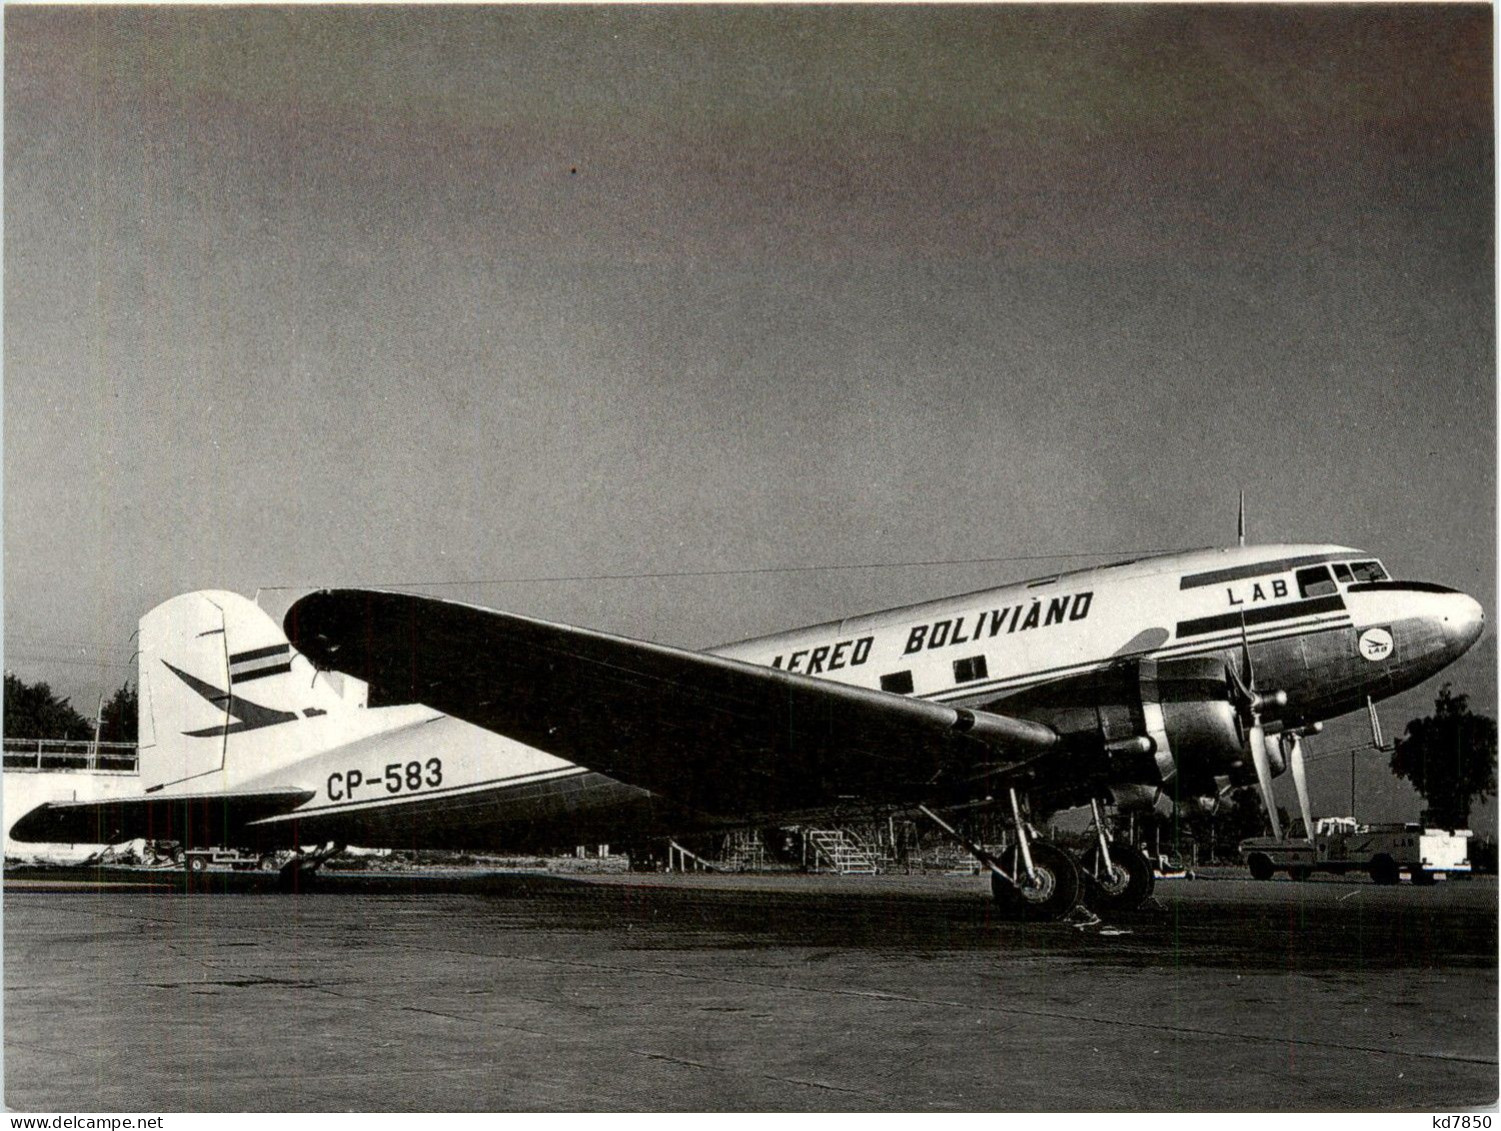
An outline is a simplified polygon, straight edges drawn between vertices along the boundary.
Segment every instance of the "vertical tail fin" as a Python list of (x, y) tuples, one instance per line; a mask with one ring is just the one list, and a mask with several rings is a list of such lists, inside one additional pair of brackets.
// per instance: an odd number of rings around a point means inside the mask
[(222, 591), (200, 591), (173, 598), (147, 613), (140, 622), (139, 654), (140, 766), (143, 786), (149, 790), (190, 783), (183, 788), (225, 788), (251, 771), (269, 769), (274, 762), (337, 744), (326, 726), (309, 730), (306, 723), (321, 716), (345, 715), (364, 706), (363, 687), (345, 688), (342, 682), (318, 671), (290, 645), (280, 627), (261, 609), (241, 595)]

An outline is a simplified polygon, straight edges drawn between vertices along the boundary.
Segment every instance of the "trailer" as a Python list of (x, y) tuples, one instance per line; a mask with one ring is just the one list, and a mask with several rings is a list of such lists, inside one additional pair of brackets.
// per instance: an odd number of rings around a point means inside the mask
[(186, 866), (190, 872), (201, 873), (212, 869), (242, 871), (256, 870), (269, 872), (279, 870), (279, 859), (275, 853), (253, 854), (230, 848), (212, 847), (190, 849), (184, 854)]
[(1416, 823), (1394, 824), (1361, 824), (1348, 817), (1319, 818), (1312, 841), (1304, 833), (1299, 821), (1284, 838), (1260, 837), (1242, 841), (1238, 849), (1253, 878), (1263, 881), (1284, 870), (1294, 880), (1306, 880), (1313, 872), (1345, 873), (1363, 870), (1376, 884), (1390, 885), (1398, 883), (1404, 871), (1418, 885), (1430, 884), (1440, 878), (1471, 871), (1468, 853), (1471, 831), (1428, 828)]

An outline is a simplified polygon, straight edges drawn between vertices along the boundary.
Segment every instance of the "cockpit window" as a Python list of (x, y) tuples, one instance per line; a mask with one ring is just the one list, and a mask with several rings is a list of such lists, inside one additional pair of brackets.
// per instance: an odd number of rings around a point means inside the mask
[(1389, 580), (1389, 576), (1378, 561), (1365, 561), (1350, 564), (1356, 582), (1373, 582)]
[(1336, 580), (1346, 584), (1351, 583), (1353, 579), (1349, 566), (1344, 563), (1335, 563), (1332, 567)]
[(1301, 596), (1305, 598), (1329, 595), (1337, 593), (1337, 587), (1327, 568), (1323, 565), (1314, 567), (1298, 570), (1296, 576)]

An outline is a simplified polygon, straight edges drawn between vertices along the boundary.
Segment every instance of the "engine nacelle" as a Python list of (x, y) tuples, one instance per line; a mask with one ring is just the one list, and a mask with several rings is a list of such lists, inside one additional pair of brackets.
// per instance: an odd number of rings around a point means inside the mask
[[(1147, 732), (1157, 744), (1157, 759), (1160, 766), (1165, 750), (1184, 787), (1212, 792), (1214, 776), (1223, 774), (1243, 759), (1245, 736), (1238, 709), (1232, 699), (1231, 685), (1222, 661), (1214, 657), (1197, 657), (1163, 662), (1144, 660), (1136, 662), (1142, 710), (1148, 725)], [(1160, 717), (1160, 730), (1153, 729), (1154, 714)]]
[(1125, 662), (1106, 670), (1032, 689), (994, 704), (993, 709), (1004, 714), (1015, 714), (1051, 725), (1080, 756), (1096, 756), (1094, 782), (1101, 785), (1173, 786), (1171, 791), (1181, 797), (1216, 794), (1215, 777), (1232, 773), (1244, 759), (1244, 732), (1233, 696), (1233, 686), (1222, 661), (1216, 657), (1197, 657), (1163, 661), (1144, 659)]

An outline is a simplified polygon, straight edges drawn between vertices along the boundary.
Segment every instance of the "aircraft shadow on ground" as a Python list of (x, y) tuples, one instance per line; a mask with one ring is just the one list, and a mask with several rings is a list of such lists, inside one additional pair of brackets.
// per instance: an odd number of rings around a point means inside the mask
[[(140, 895), (194, 898), (258, 897), (371, 902), (363, 917), (378, 920), (383, 903), (464, 901), (467, 911), (493, 920), (497, 930), (618, 931), (632, 949), (674, 951), (797, 947), (899, 952), (917, 956), (986, 949), (1006, 954), (1037, 953), (1086, 961), (1152, 965), (1170, 963), (1303, 972), (1467, 966), (1494, 968), (1498, 942), (1494, 901), (1437, 898), (1446, 895), (1361, 884), (1335, 886), (1278, 884), (1247, 896), (1240, 885), (1198, 885), (1190, 898), (1181, 887), (1162, 890), (1146, 907), (1093, 924), (1018, 922), (1002, 916), (977, 880), (975, 890), (895, 891), (884, 885), (729, 886), (621, 882), (538, 874), (330, 873), (320, 873), (306, 892), (281, 892), (275, 874), (211, 873), (187, 883), (180, 872), (137, 873)], [(118, 881), (119, 872), (74, 869), (44, 873), (58, 887)]]

